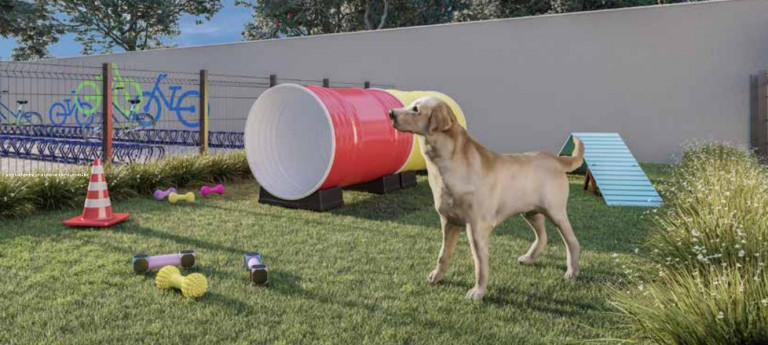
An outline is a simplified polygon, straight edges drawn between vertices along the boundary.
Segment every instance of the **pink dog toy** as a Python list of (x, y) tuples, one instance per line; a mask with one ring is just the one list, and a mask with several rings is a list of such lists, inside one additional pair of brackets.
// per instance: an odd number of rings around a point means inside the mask
[(220, 195), (223, 195), (225, 191), (225, 188), (223, 184), (219, 184), (214, 187), (210, 187), (206, 186), (201, 187), (201, 194), (204, 198), (205, 197), (209, 194), (214, 193), (216, 193)]
[(172, 187), (164, 191), (159, 189), (157, 189), (154, 193), (154, 198), (157, 200), (162, 200), (170, 194), (170, 193), (175, 192), (176, 192), (176, 188)]

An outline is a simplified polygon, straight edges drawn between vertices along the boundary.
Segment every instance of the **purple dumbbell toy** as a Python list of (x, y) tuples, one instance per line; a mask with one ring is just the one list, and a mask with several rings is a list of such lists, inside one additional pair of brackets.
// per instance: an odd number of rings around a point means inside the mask
[(223, 184), (219, 184), (214, 187), (204, 186), (202, 186), (200, 191), (202, 196), (205, 197), (209, 194), (214, 193), (216, 193), (220, 195), (223, 195), (225, 191), (225, 188)]
[(245, 268), (249, 273), (250, 278), (252, 282), (256, 284), (263, 285), (268, 283), (268, 267), (262, 263), (260, 254), (257, 252), (249, 252), (244, 254), (244, 260)]
[(157, 200), (162, 200), (170, 194), (170, 193), (175, 192), (176, 192), (176, 189), (173, 187), (171, 187), (165, 191), (158, 189), (154, 192), (154, 198)]
[(194, 267), (195, 263), (195, 250), (183, 250), (176, 254), (161, 255), (155, 256), (150, 256), (146, 254), (138, 254), (134, 255), (132, 260), (134, 273), (139, 274), (145, 273), (151, 270), (171, 265), (172, 266), (181, 266), (184, 268)]

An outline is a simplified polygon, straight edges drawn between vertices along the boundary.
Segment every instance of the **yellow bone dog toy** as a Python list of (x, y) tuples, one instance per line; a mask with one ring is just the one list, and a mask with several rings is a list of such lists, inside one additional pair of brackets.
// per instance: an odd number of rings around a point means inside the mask
[(168, 200), (173, 204), (178, 202), (182, 200), (191, 203), (195, 201), (195, 196), (193, 192), (189, 192), (185, 194), (181, 194), (181, 195), (174, 192), (173, 192), (168, 196)]
[(156, 278), (156, 287), (160, 289), (168, 289), (173, 288), (180, 289), (184, 297), (191, 298), (201, 297), (206, 293), (208, 288), (207, 279), (201, 273), (193, 273), (186, 276), (182, 276), (178, 268), (174, 266), (165, 266), (158, 271)]

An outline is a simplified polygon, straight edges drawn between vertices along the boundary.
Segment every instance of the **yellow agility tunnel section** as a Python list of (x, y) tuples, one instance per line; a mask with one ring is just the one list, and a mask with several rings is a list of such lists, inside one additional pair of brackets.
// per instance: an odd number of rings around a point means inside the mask
[[(465, 117), (459, 105), (450, 97), (440, 92), (434, 91), (405, 91), (389, 89), (384, 91), (386, 91), (398, 99), (406, 107), (419, 98), (429, 96), (437, 98), (447, 103), (457, 118), (460, 125), (466, 129), (467, 125)], [(408, 159), (399, 172), (406, 171), (422, 170), (426, 169), (426, 163), (422, 154), (420, 142), (415, 135), (412, 146)]]

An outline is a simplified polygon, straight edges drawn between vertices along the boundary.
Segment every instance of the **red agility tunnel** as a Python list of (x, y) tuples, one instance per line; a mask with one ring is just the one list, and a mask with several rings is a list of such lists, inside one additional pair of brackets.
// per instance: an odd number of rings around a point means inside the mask
[(382, 90), (355, 88), (328, 88), (290, 84), (283, 84), (266, 90), (252, 106), (245, 127), (245, 149), (250, 168), (260, 185), (273, 195), (286, 200), (297, 200), (308, 196), (317, 190), (366, 182), (398, 171), (404, 166), (411, 150), (413, 139), (411, 134), (396, 131), (391, 125), (388, 113), (390, 109), (403, 107), (402, 103), (392, 95)]

